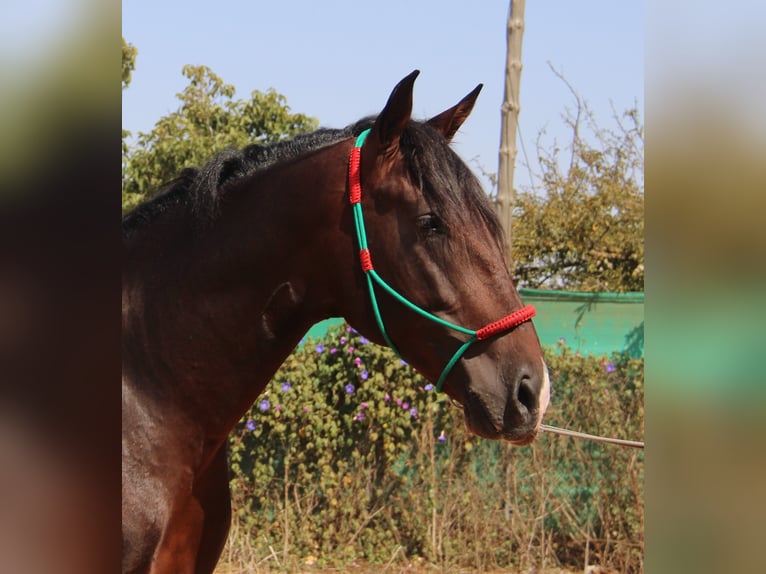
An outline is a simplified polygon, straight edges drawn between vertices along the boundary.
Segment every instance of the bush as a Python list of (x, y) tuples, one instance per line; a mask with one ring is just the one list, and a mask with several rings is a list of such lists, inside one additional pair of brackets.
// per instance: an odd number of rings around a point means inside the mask
[[(465, 431), (461, 412), (388, 349), (371, 344), (348, 327), (331, 331), (322, 341), (308, 341), (292, 354), (232, 434), (229, 446), (234, 520), (224, 560), (251, 567), (256, 564), (296, 568), (303, 564), (342, 566), (358, 561), (380, 564), (418, 560), (436, 565), (478, 568), (568, 565), (581, 569), (584, 561), (612, 566), (628, 573), (643, 570), (643, 452), (544, 434), (533, 446), (520, 448), (471, 436)], [(635, 438), (643, 435), (643, 361), (622, 356), (585, 359), (562, 348), (545, 350), (555, 392), (545, 422), (598, 434)]]

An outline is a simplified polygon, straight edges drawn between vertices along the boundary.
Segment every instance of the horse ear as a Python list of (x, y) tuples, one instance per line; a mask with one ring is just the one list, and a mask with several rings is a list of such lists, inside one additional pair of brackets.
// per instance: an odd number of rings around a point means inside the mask
[(412, 107), (414, 81), (419, 74), (419, 70), (415, 70), (400, 81), (393, 90), (383, 110), (377, 118), (364, 146), (365, 150), (374, 149), (375, 155), (390, 156), (398, 150), (399, 139), (410, 119)]
[(465, 97), (455, 106), (430, 119), (427, 123), (432, 127), (444, 135), (449, 142), (470, 114), (477, 98), (484, 84), (479, 84), (476, 88)]

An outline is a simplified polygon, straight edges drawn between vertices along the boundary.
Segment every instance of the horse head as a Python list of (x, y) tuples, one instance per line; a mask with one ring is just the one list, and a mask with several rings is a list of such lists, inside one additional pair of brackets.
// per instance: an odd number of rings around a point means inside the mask
[[(358, 144), (358, 178), (363, 192), (357, 200), (364, 211), (362, 262), (355, 286), (361, 290), (349, 298), (355, 306), (346, 313), (348, 321), (374, 342), (393, 345), (403, 358), (463, 407), (467, 426), (474, 434), (493, 439), (504, 439), (516, 444), (529, 444), (536, 435), (549, 400), (550, 385), (538, 338), (529, 317), (513, 325), (483, 332), (488, 336), (467, 342), (468, 335), (524, 307), (513, 284), (503, 253), (502, 231), (493, 206), (474, 175), (450, 147), (449, 143), (471, 111), (482, 85), (451, 108), (425, 122), (411, 120), (412, 96), (417, 70), (403, 79), (395, 88), (362, 144)], [(388, 287), (373, 287), (365, 294), (365, 276), (372, 268)], [(416, 312), (391, 292), (395, 291), (425, 313)], [(448, 327), (444, 323), (467, 328), (465, 333)]]

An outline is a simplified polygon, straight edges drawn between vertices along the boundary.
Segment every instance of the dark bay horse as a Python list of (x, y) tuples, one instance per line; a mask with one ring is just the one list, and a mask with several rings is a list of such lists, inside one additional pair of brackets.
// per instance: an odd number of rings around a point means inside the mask
[[(549, 399), (549, 381), (535, 330), (511, 280), (502, 252), (501, 229), (492, 206), (474, 175), (449, 147), (450, 140), (470, 113), (481, 85), (453, 107), (423, 123), (410, 119), (415, 71), (397, 84), (381, 114), (341, 130), (322, 130), (272, 146), (224, 152), (200, 170), (185, 170), (171, 188), (124, 218), (123, 328), (123, 572), (210, 573), (214, 568), (229, 529), (230, 509), (225, 446), (227, 435), (313, 322), (340, 315), (374, 343), (395, 345), (404, 359), (463, 406), (468, 429), (481, 436), (525, 445), (534, 439)], [(373, 260), (375, 274), (416, 308), (404, 304), (385, 288), (369, 286)], [(363, 210), (364, 239), (360, 239), (357, 211)], [(463, 333), (449, 326), (465, 326)]]

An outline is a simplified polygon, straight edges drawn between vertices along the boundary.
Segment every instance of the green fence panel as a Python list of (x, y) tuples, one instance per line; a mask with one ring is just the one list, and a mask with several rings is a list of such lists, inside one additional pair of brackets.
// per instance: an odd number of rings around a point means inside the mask
[(616, 352), (626, 352), (635, 358), (643, 356), (644, 292), (613, 293), (609, 292), (593, 293), (528, 289), (521, 289), (519, 293), (525, 303), (535, 305), (537, 312), (534, 322), (540, 341), (544, 345), (557, 345), (561, 340), (571, 349), (585, 355), (601, 356)]

